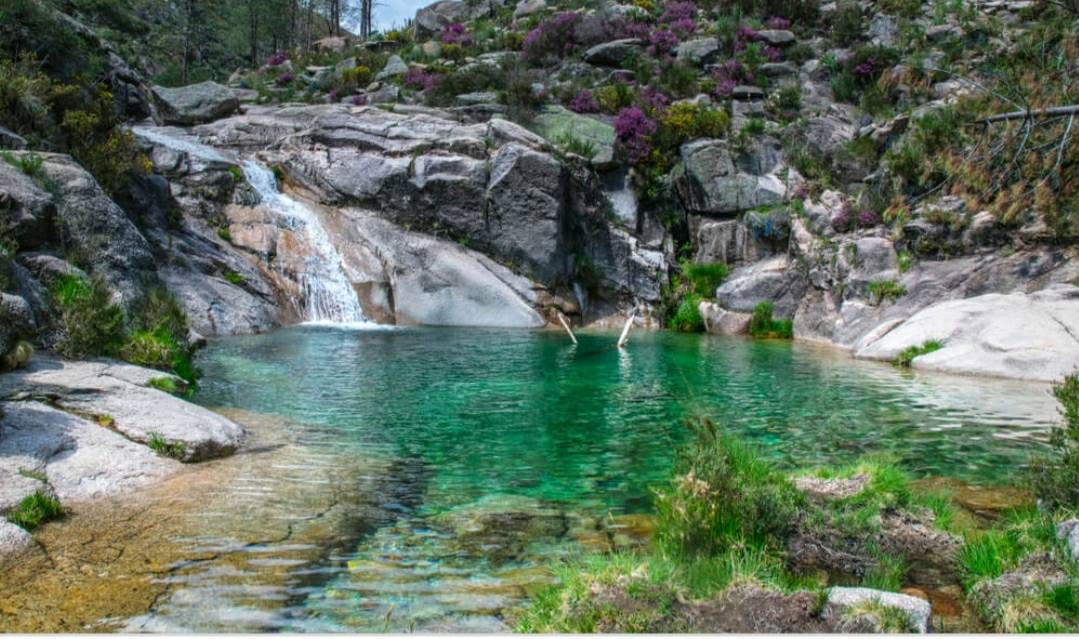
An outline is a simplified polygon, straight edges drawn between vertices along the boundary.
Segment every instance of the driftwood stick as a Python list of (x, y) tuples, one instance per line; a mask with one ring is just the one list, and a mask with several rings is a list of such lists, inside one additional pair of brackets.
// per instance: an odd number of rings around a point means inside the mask
[(618, 348), (624, 348), (628, 340), (629, 332), (636, 317), (636, 309), (633, 310), (626, 322), (623, 330), (617, 344)]
[(558, 318), (563, 327), (569, 335), (573, 343), (577, 346), (578, 341), (574, 333), (561, 312), (557, 312)]
[(975, 122), (986, 124), (1009, 120), (1026, 119), (1037, 117), (1048, 117), (1074, 115), (1079, 114), (1079, 105), (1071, 105), (1039, 109), (1018, 111), (999, 114), (978, 120)]

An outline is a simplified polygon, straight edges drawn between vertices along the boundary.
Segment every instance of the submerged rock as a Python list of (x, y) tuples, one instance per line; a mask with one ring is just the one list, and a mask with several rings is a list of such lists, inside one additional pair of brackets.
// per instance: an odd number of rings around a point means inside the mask
[(476, 502), (449, 511), (435, 517), (432, 522), (451, 530), (455, 534), (454, 544), (463, 552), (470, 555), (485, 556), (494, 561), (508, 561), (520, 556), (526, 545), (539, 541), (553, 541), (564, 535), (568, 529), (567, 519), (563, 512), (534, 499), (513, 495), (489, 495)]

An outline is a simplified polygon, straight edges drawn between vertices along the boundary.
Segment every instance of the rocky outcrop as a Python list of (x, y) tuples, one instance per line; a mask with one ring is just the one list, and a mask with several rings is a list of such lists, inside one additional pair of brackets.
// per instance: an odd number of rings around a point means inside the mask
[[(165, 443), (174, 445), (173, 455), (182, 461), (194, 462), (230, 454), (236, 450), (243, 438), (243, 430), (229, 419), (149, 386), (152, 379), (171, 377), (165, 373), (107, 360), (71, 362), (38, 355), (28, 367), (0, 376), (0, 399), (27, 398), (48, 400), (52, 405), (69, 412), (94, 419), (133, 442), (145, 445), (155, 435)], [(182, 387), (183, 381), (173, 378), (174, 382)]]
[(557, 145), (568, 139), (572, 139), (589, 144), (595, 152), (588, 159), (599, 169), (611, 168), (614, 164), (615, 131), (613, 126), (598, 119), (575, 113), (561, 107), (549, 107), (536, 115), (531, 124), (533, 129), (551, 143)]
[(170, 88), (158, 86), (153, 87), (153, 93), (157, 102), (159, 117), (164, 124), (189, 125), (208, 122), (228, 116), (239, 109), (239, 100), (229, 88), (212, 81), (180, 87)]
[(948, 372), (997, 376), (1040, 381), (1056, 381), (1079, 369), (1079, 287), (1061, 284), (1033, 293), (990, 294), (934, 304), (910, 317), (882, 335), (873, 332), (855, 354), (860, 358), (890, 360), (907, 348), (918, 347), (930, 341), (938, 341), (942, 347), (937, 351), (915, 358), (912, 364), (915, 368)]
[(784, 163), (778, 142), (766, 137), (755, 138), (746, 148), (738, 148), (726, 140), (701, 139), (688, 143), (681, 148), (682, 167), (675, 175), (675, 186), (683, 204), (690, 213), (713, 215), (731, 214), (758, 207), (781, 203), (786, 198), (789, 184), (797, 180)]

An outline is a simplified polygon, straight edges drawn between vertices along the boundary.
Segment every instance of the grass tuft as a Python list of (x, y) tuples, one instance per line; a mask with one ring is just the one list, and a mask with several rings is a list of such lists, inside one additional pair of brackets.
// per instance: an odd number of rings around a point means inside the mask
[(37, 491), (22, 499), (16, 508), (7, 515), (8, 520), (28, 531), (32, 531), (42, 524), (60, 518), (65, 514), (60, 502), (54, 497)]
[(151, 432), (146, 442), (147, 446), (153, 450), (158, 455), (175, 459), (182, 459), (186, 454), (186, 445), (182, 442), (171, 442), (166, 439), (159, 433)]

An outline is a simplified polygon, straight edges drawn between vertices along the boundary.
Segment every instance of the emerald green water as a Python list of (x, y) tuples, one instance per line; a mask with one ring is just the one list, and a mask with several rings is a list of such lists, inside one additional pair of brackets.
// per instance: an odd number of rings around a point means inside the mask
[(213, 342), (198, 361), (205, 374), (197, 401), (209, 406), (231, 407), (286, 417), (297, 424), (295, 434), (306, 446), (407, 460), (413, 498), (394, 522), (355, 543), (355, 551), (332, 558), (324, 582), (306, 589), (273, 626), (290, 630), (499, 629), (502, 611), (521, 599), (520, 573), (566, 553), (578, 552), (569, 532), (556, 539), (540, 540), (508, 558), (495, 552), (461, 550), (460, 537), (435, 524), (444, 513), (479, 502), (485, 508), (523, 508), (513, 500), (526, 497), (573, 514), (573, 521), (650, 510), (650, 487), (668, 477), (673, 450), (687, 438), (679, 420), (690, 411), (705, 414), (758, 445), (764, 453), (786, 468), (848, 462), (868, 453), (889, 453), (916, 475), (946, 475), (979, 482), (1008, 482), (1044, 443), (1056, 409), (1046, 386), (996, 380), (914, 373), (881, 364), (854, 361), (839, 353), (802, 344), (660, 333), (634, 333), (627, 349), (614, 349), (617, 334), (584, 334), (576, 347), (562, 333), (496, 330), (406, 329), (354, 331), (308, 326)]

